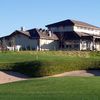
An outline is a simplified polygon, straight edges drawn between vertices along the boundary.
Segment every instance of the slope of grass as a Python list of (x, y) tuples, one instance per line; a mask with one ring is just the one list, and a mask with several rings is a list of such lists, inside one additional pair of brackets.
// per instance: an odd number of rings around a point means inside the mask
[(0, 53), (0, 70), (8, 70), (17, 71), (26, 74), (30, 76), (43, 76), (56, 74), (64, 72), (73, 70), (90, 69), (95, 69), (100, 68), (100, 52), (90, 52), (74, 51), (47, 51), (39, 52), (33, 51), (35, 52), (29, 51), (25, 52), (12, 52), (4, 53)]
[(52, 78), (38, 79), (34, 79), (26, 81), (19, 82), (13, 83), (8, 84), (0, 85), (0, 100), (100, 100), (100, 77), (90, 77), (86, 78), (82, 77), (65, 77), (63, 78)]

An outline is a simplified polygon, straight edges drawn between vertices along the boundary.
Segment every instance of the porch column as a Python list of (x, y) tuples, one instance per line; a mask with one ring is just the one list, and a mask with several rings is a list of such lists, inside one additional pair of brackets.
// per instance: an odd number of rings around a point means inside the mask
[(82, 50), (82, 40), (80, 38), (80, 50)]
[(95, 47), (95, 38), (93, 36), (93, 43), (92, 50), (93, 50), (97, 49)]

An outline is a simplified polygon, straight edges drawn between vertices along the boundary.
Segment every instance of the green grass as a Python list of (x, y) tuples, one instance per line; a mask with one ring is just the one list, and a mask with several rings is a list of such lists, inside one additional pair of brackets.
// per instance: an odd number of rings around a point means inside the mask
[(12, 83), (8, 84), (0, 85), (0, 100), (100, 100), (100, 77), (69, 77), (66, 77), (62, 78), (52, 78), (38, 79), (34, 79), (20, 82)]
[(25, 52), (10, 52), (0, 53), (0, 70), (10, 70), (20, 72), (33, 77), (33, 76), (37, 77), (38, 76), (46, 76), (61, 73), (68, 71), (76, 70), (87, 69), (100, 69), (100, 52), (93, 52), (71, 51), (46, 51), (40, 52), (32, 51), (29, 51)]
[[(12, 83), (0, 85), (0, 100), (100, 100), (100, 77), (66, 77), (62, 78), (48, 78), (40, 79), (38, 78), (25, 81)], [(64, 72), (66, 71), (82, 69), (100, 68), (100, 52), (88, 52), (74, 51), (68, 52), (70, 51), (53, 51), (35, 52), (30, 51), (26, 52), (10, 52), (0, 53), (0, 70), (15, 70), (22, 73), (32, 76), (40, 76), (51, 75)]]

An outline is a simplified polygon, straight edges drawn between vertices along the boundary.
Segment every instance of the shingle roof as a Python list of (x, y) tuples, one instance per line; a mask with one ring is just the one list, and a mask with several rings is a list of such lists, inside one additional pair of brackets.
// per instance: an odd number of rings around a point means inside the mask
[(93, 36), (100, 37), (100, 35), (96, 35), (83, 32), (75, 32), (78, 36), (82, 37), (86, 36), (90, 36), (95, 37)]
[(81, 32), (75, 32), (78, 36), (82, 37), (83, 36), (92, 36), (92, 35), (87, 33)]
[(18, 32), (30, 37), (30, 35), (28, 31), (24, 31), (16, 30), (16, 32)]
[(100, 29), (99, 27), (93, 25), (80, 21), (79, 21), (68, 19), (69, 20), (64, 20), (59, 22), (47, 25), (45, 26), (48, 27), (61, 26), (61, 25), (64, 26), (71, 26), (76, 25), (80, 26), (89, 27), (93, 28)]
[(30, 38), (35, 39), (33, 38), (38, 39), (36, 38), (45, 39), (54, 40), (58, 40), (58, 37), (54, 34), (46, 30), (40, 29), (33, 28), (35, 29), (26, 30), (28, 31), (23, 31), (17, 30), (10, 34), (10, 35), (3, 37), (0, 38), (0, 39), (4, 38), (8, 39), (12, 36), (16, 34), (21, 34), (29, 37)]
[(73, 20), (70, 20), (76, 25), (88, 27), (95, 28), (99, 28), (100, 30), (100, 27), (99, 27), (89, 24), (85, 22)]
[(37, 28), (29, 30), (28, 31), (29, 33), (32, 38), (37, 37), (43, 39), (57, 40), (58, 40), (58, 38), (55, 34), (50, 32), (50, 31), (43, 29), (35, 29)]
[(40, 36), (40, 38), (49, 39), (58, 40), (58, 38), (55, 34), (50, 31), (46, 30), (37, 30)]

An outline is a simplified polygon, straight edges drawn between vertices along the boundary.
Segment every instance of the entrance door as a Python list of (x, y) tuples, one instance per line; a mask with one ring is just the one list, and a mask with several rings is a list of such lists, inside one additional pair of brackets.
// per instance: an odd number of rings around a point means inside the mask
[(92, 42), (88, 41), (86, 43), (86, 49), (89, 50), (91, 49), (91, 43)]

